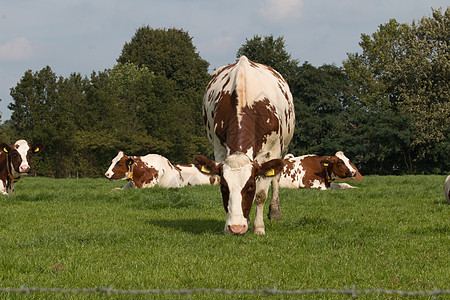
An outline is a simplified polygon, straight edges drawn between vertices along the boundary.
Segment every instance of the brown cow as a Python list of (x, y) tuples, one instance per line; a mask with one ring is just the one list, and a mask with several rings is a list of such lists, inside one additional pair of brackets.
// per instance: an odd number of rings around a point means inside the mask
[(355, 177), (358, 172), (356, 168), (352, 167), (348, 158), (344, 154), (343, 152), (337, 152), (335, 156), (326, 156), (306, 155), (298, 157), (294, 157), (291, 155), (286, 156), (284, 160), (285, 165), (280, 180), (280, 187), (295, 188), (314, 188), (318, 189), (339, 188), (345, 189), (353, 187), (345, 183), (341, 183), (339, 184), (331, 182), (333, 177), (346, 178), (351, 177)]
[(31, 171), (30, 160), (32, 155), (41, 152), (44, 146), (42, 143), (38, 143), (30, 147), (26, 140), (18, 140), (11, 146), (5, 143), (1, 143), (0, 146), (1, 153), (0, 154), (0, 193), (6, 195), (14, 195), (14, 183), (20, 180), (22, 176), (27, 174)]

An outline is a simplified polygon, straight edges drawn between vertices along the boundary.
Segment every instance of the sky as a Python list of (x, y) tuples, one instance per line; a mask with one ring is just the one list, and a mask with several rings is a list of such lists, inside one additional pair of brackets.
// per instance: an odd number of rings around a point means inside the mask
[(377, 31), (379, 26), (394, 18), (401, 23), (410, 23), (432, 15), (431, 7), (444, 9), (450, 4), (448, 0), (181, 0), (16, 0), (0, 0), (0, 112), (2, 121), (9, 119), (12, 113), (7, 107), (12, 101), (9, 89), (14, 88), (28, 69), (37, 72), (49, 65), (57, 76), (67, 77), (73, 72), (85, 76), (114, 67), (125, 43), (130, 41), (138, 28), (148, 25), (152, 28), (173, 28), (182, 29), (188, 33), (201, 57), (210, 63), (210, 70), (235, 62), (237, 50), (248, 40), (252, 39), (255, 35), (264, 36), (284, 37), (286, 49), (293, 59), (297, 59), (302, 63), (306, 61), (315, 66), (330, 64), (341, 66), (348, 53), (362, 53), (359, 43), (362, 34), (371, 34)]

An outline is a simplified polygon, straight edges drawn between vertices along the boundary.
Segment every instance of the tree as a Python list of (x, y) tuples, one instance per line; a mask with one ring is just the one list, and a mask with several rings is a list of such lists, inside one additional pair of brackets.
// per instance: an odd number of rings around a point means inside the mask
[(279, 37), (275, 39), (273, 35), (261, 37), (261, 36), (256, 35), (251, 39), (246, 41), (238, 50), (236, 56), (238, 58), (243, 55), (255, 62), (267, 65), (275, 69), (290, 83), (298, 65), (299, 61), (291, 58), (291, 55), (285, 50), (285, 42), (283, 37)]
[[(409, 172), (442, 172), (450, 170), (450, 165), (445, 158), (445, 149), (450, 150), (450, 108), (448, 82), (450, 66), (448, 54), (449, 24), (450, 11), (448, 7), (444, 14), (439, 10), (433, 10), (433, 16), (429, 18), (424, 17), (417, 23), (411, 25), (401, 24), (392, 19), (386, 24), (380, 26), (378, 31), (370, 36), (362, 34), (360, 45), (363, 50), (363, 54), (349, 54), (348, 60), (344, 62), (345, 71), (353, 84), (352, 88), (360, 103), (369, 111), (380, 114), (379, 108), (385, 110), (386, 114), (398, 119), (406, 119), (401, 128), (409, 137), (403, 136), (403, 141), (400, 152), (404, 159), (403, 169)], [(391, 149), (385, 149), (381, 156), (392, 156)], [(391, 130), (398, 130), (396, 125)]]
[(176, 92), (174, 95), (178, 102), (182, 102), (188, 104), (184, 108), (184, 115), (188, 123), (194, 124), (193, 136), (204, 136), (204, 132), (201, 109), (201, 105), (204, 92), (209, 80), (208, 68), (209, 63), (201, 58), (192, 42), (192, 38), (188, 34), (188, 33), (178, 29), (153, 29), (148, 26), (145, 26), (138, 29), (130, 42), (125, 44), (121, 54), (117, 61), (120, 63), (130, 62), (141, 67), (144, 66), (148, 67), (154, 74), (163, 76), (175, 83), (174, 87)]

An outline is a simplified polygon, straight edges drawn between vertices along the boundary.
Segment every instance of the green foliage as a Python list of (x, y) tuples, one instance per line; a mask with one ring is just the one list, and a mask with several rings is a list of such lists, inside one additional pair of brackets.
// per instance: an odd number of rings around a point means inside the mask
[(193, 123), (196, 136), (204, 133), (201, 112), (201, 105), (204, 91), (209, 79), (208, 69), (209, 63), (201, 58), (192, 42), (192, 38), (187, 33), (179, 29), (153, 29), (147, 25), (138, 29), (130, 42), (124, 45), (121, 55), (117, 61), (120, 63), (130, 62), (139, 66), (146, 66), (156, 74), (161, 75), (174, 82), (174, 87), (176, 92), (173, 96), (173, 100), (187, 104), (184, 110), (187, 123)]
[[(268, 65), (279, 71), (288, 82), (295, 101), (296, 127), (289, 151), (296, 155), (311, 154), (330, 155), (341, 149), (356, 164), (363, 174), (450, 173), (450, 124), (448, 36), (450, 9), (440, 9), (412, 24), (401, 24), (393, 19), (379, 27), (378, 31), (370, 35), (361, 34), (362, 53), (349, 54), (342, 68), (326, 65), (315, 67), (307, 63), (302, 65), (287, 52), (284, 37), (254, 35), (238, 49), (236, 56), (246, 55), (251, 60)], [(11, 92), (14, 101), (8, 107), (13, 111), (11, 121), (0, 126), (0, 139), (11, 142), (23, 137), (31, 143), (42, 142), (46, 145), (44, 152), (35, 158), (36, 171), (43, 175), (58, 177), (72, 176), (76, 173), (85, 176), (101, 176), (119, 149), (136, 156), (152, 152), (162, 154), (175, 163), (189, 163), (196, 154), (211, 155), (211, 149), (204, 133), (201, 104), (204, 91), (209, 79), (207, 62), (200, 57), (188, 33), (178, 29), (155, 29), (145, 26), (138, 29), (130, 42), (125, 43), (117, 65), (111, 69), (91, 74), (90, 78), (84, 78), (78, 74), (72, 74), (67, 78), (57, 77), (48, 66), (37, 72), (27, 71)]]
[[(122, 150), (131, 155), (143, 155), (150, 152), (162, 154), (175, 163), (190, 163), (194, 154), (207, 154), (209, 150), (201, 119), (201, 100), (208, 78), (207, 69), (208, 63), (200, 58), (191, 42), (191, 38), (182, 30), (151, 30), (147, 27), (142, 27), (130, 44), (126, 44), (119, 63), (112, 69), (92, 74), (90, 78), (83, 78), (78, 74), (71, 74), (69, 78), (57, 77), (49, 66), (38, 72), (27, 71), (15, 88), (10, 91), (14, 101), (8, 106), (13, 112), (11, 122), (15, 136), (34, 142), (39, 141), (45, 143), (45, 152), (35, 158), (36, 171), (45, 176), (64, 177), (77, 175), (86, 176), (101, 176), (117, 152)], [(153, 35), (150, 44), (135, 42), (142, 32)], [(10, 141), (11, 134), (6, 124), (0, 134)], [(135, 54), (134, 58), (124, 58), (128, 50)], [(148, 60), (143, 64), (138, 58), (146, 60), (148, 54), (156, 61)], [(143, 47), (148, 50), (136, 53), (132, 51)], [(167, 48), (172, 48), (172, 54)]]
[[(424, 17), (418, 23), (406, 24), (400, 24), (394, 20), (380, 26), (378, 31), (370, 36), (362, 34), (360, 46), (364, 49), (362, 54), (350, 54), (348, 60), (344, 64), (345, 72), (349, 77), (356, 96), (362, 107), (366, 107), (368, 111), (379, 108), (386, 109), (385, 119), (392, 118), (394, 125), (388, 130), (394, 132), (399, 130), (398, 135), (403, 136), (401, 143), (397, 144), (401, 149), (404, 160), (404, 170), (410, 172), (428, 172), (432, 170), (447, 173), (450, 169), (450, 164), (446, 158), (447, 154), (438, 149), (450, 149), (450, 100), (448, 86), (450, 63), (448, 55), (449, 46), (448, 41), (450, 7), (443, 14), (441, 10), (433, 10), (433, 17)], [(398, 153), (397, 147), (390, 147), (379, 154), (385, 156), (394, 156)], [(402, 120), (406, 121), (401, 125)], [(389, 139), (390, 135), (385, 138)]]
[(344, 150), (347, 154), (350, 146), (345, 144), (342, 135), (345, 134), (349, 125), (349, 118), (347, 108), (350, 95), (347, 90), (348, 83), (345, 76), (339, 68), (325, 65), (319, 68), (314, 67), (305, 62), (302, 66), (298, 67), (295, 74), (292, 78), (290, 86), (294, 97), (296, 116), (296, 129), (291, 146), (291, 152), (296, 155), (315, 153), (321, 155), (330, 155), (339, 150)]
[[(280, 195), (284, 220), (269, 222), (265, 216), (266, 236), (257, 236), (250, 232), (242, 236), (222, 235), (225, 218), (218, 186), (197, 186), (178, 189), (165, 189), (159, 188), (112, 191), (112, 187), (121, 186), (124, 182), (109, 182), (105, 179), (69, 179), (25, 178), (17, 184), (15, 197), (0, 196), (0, 252), (0, 277), (2, 287), (21, 287), (81, 288), (110, 287), (121, 289), (172, 289), (195, 288), (255, 289), (276, 288), (282, 290), (313, 289), (341, 289), (354, 287), (358, 289), (386, 289), (413, 291), (421, 290), (448, 289), (449, 218), (450, 212), (442, 193), (442, 185), (446, 176), (366, 176), (363, 182), (355, 183), (360, 189), (344, 190), (280, 189)], [(67, 296), (44, 293), (32, 293), (25, 296), (32, 299), (53, 298)], [(104, 295), (76, 295), (75, 298), (104, 299)], [(191, 295), (194, 298), (214, 298), (219, 295)], [(110, 295), (114, 299), (124, 299), (125, 295)], [(308, 299), (317, 299), (317, 295), (304, 295)], [(260, 299), (261, 295), (244, 297)], [(14, 298), (13, 293), (2, 296)], [(159, 295), (165, 299), (169, 295)]]
[(285, 42), (283, 37), (279, 37), (275, 39), (273, 35), (266, 36), (262, 37), (256, 34), (252, 39), (246, 41), (238, 50), (236, 56), (238, 58), (243, 55), (255, 62), (264, 64), (270, 66), (276, 70), (290, 83), (291, 76), (295, 73), (296, 66), (298, 65), (299, 61), (291, 58), (291, 55), (285, 50)]

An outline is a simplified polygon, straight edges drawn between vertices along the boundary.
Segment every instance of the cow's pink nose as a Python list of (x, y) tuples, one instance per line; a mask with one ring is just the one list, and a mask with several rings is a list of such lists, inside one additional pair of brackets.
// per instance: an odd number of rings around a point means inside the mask
[(110, 178), (111, 178), (111, 174), (109, 173), (105, 173), (105, 177)]
[(227, 229), (230, 233), (235, 234), (244, 234), (247, 230), (245, 225), (228, 225)]
[(19, 172), (21, 173), (25, 173), (29, 171), (30, 170), (30, 166), (26, 165), (22, 166), (19, 167)]

